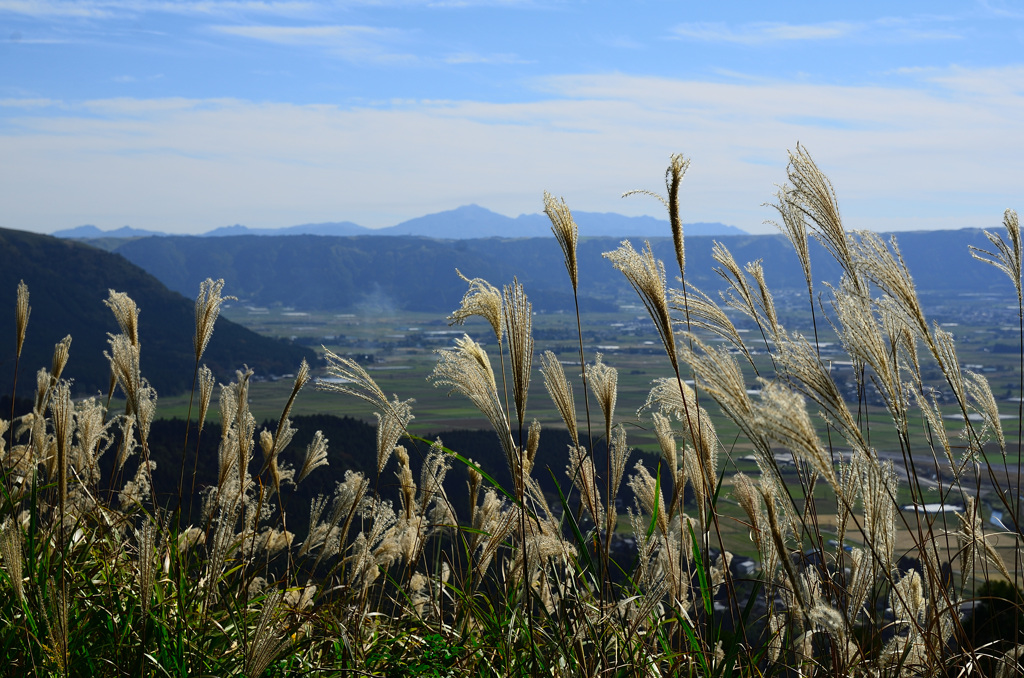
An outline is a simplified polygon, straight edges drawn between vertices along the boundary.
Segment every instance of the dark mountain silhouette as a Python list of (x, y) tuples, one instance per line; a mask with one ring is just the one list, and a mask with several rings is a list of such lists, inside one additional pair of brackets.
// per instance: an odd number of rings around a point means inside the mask
[[(29, 287), (31, 312), (19, 373), (19, 395), (31, 396), (35, 387), (34, 373), (41, 367), (50, 367), (54, 344), (70, 333), (73, 339), (65, 375), (74, 379), (75, 390), (80, 393), (106, 392), (109, 384), (109, 364), (102, 352), (108, 349), (107, 334), (120, 332), (113, 315), (103, 303), (111, 289), (128, 293), (140, 308), (139, 325), (142, 348), (141, 360), (143, 373), (163, 396), (189, 390), (193, 373), (194, 297), (198, 292), (199, 280), (188, 293), (189, 298), (167, 289), (160, 281), (119, 255), (109, 253), (84, 244), (31, 233), (0, 229), (0, 291), (9, 300), (7, 310), (0, 310), (0, 337), (6, 337), (7, 345), (0, 348), (0, 393), (11, 394), (15, 360), (15, 304), (17, 284), (22, 279)], [(308, 349), (261, 336), (220, 317), (203, 359), (219, 379), (225, 381), (246, 363), (261, 376), (294, 372), (303, 358), (314, 361), (316, 355)]]

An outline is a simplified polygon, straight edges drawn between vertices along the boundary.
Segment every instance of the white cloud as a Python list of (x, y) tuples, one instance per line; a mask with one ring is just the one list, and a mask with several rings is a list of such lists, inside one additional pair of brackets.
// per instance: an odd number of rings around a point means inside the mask
[(747, 44), (760, 44), (773, 42), (792, 41), (823, 40), (840, 38), (862, 30), (863, 25), (847, 22), (832, 22), (817, 24), (793, 24), (778, 22), (760, 22), (744, 24), (735, 28), (720, 22), (681, 23), (672, 29), (672, 33), (680, 37), (712, 42), (725, 42)]
[(688, 221), (721, 221), (756, 231), (771, 214), (761, 206), (785, 178), (786, 149), (803, 142), (835, 183), (849, 228), (998, 226), (1004, 207), (1020, 207), (1020, 177), (1024, 175), (1024, 94), (1017, 88), (1021, 70), (970, 71), (959, 68), (918, 74), (905, 88), (847, 87), (755, 80), (715, 83), (610, 74), (549, 78), (538, 83), (549, 96), (536, 102), (407, 101), (376, 109), (189, 99), (111, 99), (48, 107), (41, 116), (22, 103), (5, 109), (0, 135), (6, 162), (0, 165), (0, 225), (46, 231), (85, 223), (195, 232), (231, 223), (265, 226), (347, 219), (375, 227), (473, 202), (510, 215), (540, 211), (543, 189), (564, 196), (575, 210), (660, 214), (659, 204), (641, 198), (619, 199), (624, 189), (661, 189), (663, 169), (671, 152), (682, 151), (694, 159), (681, 196)]
[(915, 18), (885, 17), (870, 21), (837, 21), (803, 24), (780, 22), (752, 22), (733, 26), (722, 22), (703, 22), (678, 24), (670, 32), (678, 38), (708, 42), (759, 45), (793, 42), (815, 42), (848, 39), (914, 42), (959, 39), (961, 35), (950, 29), (933, 27), (933, 24), (948, 24), (948, 19), (941, 17)]

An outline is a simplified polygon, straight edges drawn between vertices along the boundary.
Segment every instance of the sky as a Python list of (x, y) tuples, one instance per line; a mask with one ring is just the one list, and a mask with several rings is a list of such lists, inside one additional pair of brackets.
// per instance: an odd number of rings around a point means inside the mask
[(544, 190), (563, 198), (574, 211), (666, 216), (657, 199), (621, 194), (635, 188), (664, 193), (664, 172), (672, 153), (682, 152), (692, 161), (681, 192), (683, 222), (723, 222), (753, 233), (772, 232), (770, 203), (786, 176), (787, 153), (801, 143), (833, 182), (847, 229), (998, 228), (1005, 208), (1024, 209), (1024, 1), (832, 2), (768, 2), (465, 0), (163, 0), (0, 0), (0, 227), (46, 232), (87, 224), (191, 234), (238, 223), (259, 229), (339, 220), (377, 228), (471, 203), (511, 216), (542, 211)]

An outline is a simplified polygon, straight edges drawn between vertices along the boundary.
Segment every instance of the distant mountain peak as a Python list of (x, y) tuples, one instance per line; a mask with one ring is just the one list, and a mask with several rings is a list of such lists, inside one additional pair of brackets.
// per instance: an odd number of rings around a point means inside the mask
[[(493, 211), (477, 204), (473, 203), (411, 219), (390, 227), (371, 229), (349, 221), (312, 223), (280, 228), (252, 228), (239, 224), (217, 228), (202, 234), (207, 237), (306, 235), (339, 236), (373, 235), (384, 236), (415, 236), (444, 239), (551, 237), (550, 221), (544, 213), (522, 214), (514, 218)], [(582, 237), (658, 237), (671, 235), (668, 221), (649, 216), (629, 216), (608, 212), (573, 212)], [(56, 237), (77, 239), (132, 238), (167, 234), (125, 227), (105, 232), (90, 224), (53, 233)], [(746, 235), (745, 231), (732, 226), (714, 222), (685, 224), (686, 235)]]

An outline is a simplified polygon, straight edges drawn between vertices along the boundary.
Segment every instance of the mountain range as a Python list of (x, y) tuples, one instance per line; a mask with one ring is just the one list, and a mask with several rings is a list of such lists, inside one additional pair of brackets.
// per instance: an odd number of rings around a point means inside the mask
[[(573, 298), (561, 251), (552, 238), (497, 238), (446, 240), (420, 237), (320, 236), (259, 237), (250, 235), (229, 237), (170, 236), (122, 241), (113, 251), (157, 277), (171, 289), (189, 295), (207, 277), (226, 279), (226, 292), (257, 306), (291, 306), (299, 309), (359, 312), (424, 311), (446, 314), (457, 308), (467, 286), (456, 274), (456, 268), (469, 278), (480, 277), (500, 286), (516, 277), (524, 284), (536, 311), (571, 311)], [(901, 252), (919, 290), (962, 293), (987, 292), (1010, 286), (1004, 276), (993, 276), (992, 268), (972, 259), (969, 247), (992, 247), (981, 230), (967, 229), (956, 231), (909, 232), (898, 234)], [(687, 282), (713, 295), (725, 285), (712, 254), (716, 241), (726, 246), (740, 264), (761, 259), (767, 284), (779, 296), (806, 293), (803, 271), (788, 240), (783, 235), (687, 236), (685, 240)], [(620, 238), (592, 237), (581, 239), (577, 249), (581, 309), (589, 312), (615, 310), (622, 304), (637, 301), (626, 279), (601, 255), (620, 246)], [(819, 288), (823, 281), (837, 286), (843, 271), (818, 241), (811, 239), (812, 275)], [(676, 260), (671, 237), (649, 238), (654, 254), (668, 265)]]
[[(348, 221), (306, 224), (274, 229), (256, 229), (238, 225), (217, 228), (200, 235), (211, 237), (250, 235), (274, 236), (291, 235), (354, 236), (359, 235), (418, 236), (445, 239), (540, 237), (551, 237), (551, 222), (545, 214), (524, 214), (514, 218), (499, 214), (477, 205), (467, 205), (455, 209), (415, 218), (390, 227), (371, 229)], [(575, 212), (574, 218), (579, 226), (581, 236), (612, 237), (659, 237), (669, 232), (669, 222), (647, 216), (631, 217), (613, 213)], [(77, 239), (121, 239), (168, 235), (166, 233), (136, 229), (126, 226), (112, 231), (104, 231), (91, 224), (54, 232), (55, 237)], [(685, 224), (687, 235), (741, 235), (746, 232), (736, 227), (714, 222)]]

